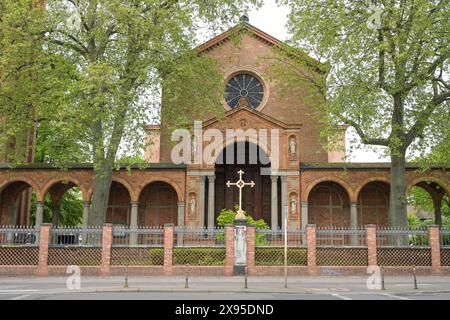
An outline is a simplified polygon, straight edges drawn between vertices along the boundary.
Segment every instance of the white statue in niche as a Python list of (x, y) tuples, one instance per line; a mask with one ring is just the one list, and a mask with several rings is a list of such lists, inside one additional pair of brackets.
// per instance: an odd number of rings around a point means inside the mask
[(192, 158), (194, 159), (191, 159), (195, 162), (196, 157), (198, 153), (198, 139), (195, 135), (192, 140)]
[(289, 147), (290, 153), (293, 157), (296, 153), (296, 141), (295, 137), (291, 137), (291, 138), (289, 142)]
[(190, 213), (191, 215), (195, 215), (196, 209), (196, 204), (195, 195), (191, 195), (190, 202), (189, 201)]
[(297, 204), (296, 197), (295, 195), (291, 197), (291, 202), (290, 200), (291, 206), (291, 213), (292, 215), (296, 215), (297, 209)]

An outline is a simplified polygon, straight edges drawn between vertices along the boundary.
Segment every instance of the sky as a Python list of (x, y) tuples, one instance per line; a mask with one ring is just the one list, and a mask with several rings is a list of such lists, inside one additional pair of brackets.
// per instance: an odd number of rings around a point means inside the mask
[[(277, 6), (275, 0), (265, 0), (263, 6), (258, 10), (253, 10), (248, 12), (249, 19), (249, 23), (278, 39), (283, 41), (288, 39), (289, 35), (286, 26), (289, 9), (287, 6)], [(374, 147), (370, 148), (365, 148), (360, 150), (356, 150), (351, 153), (347, 152), (347, 156), (349, 157), (349, 161), (354, 162), (384, 162), (389, 161), (389, 159), (381, 156), (382, 152), (382, 148)], [(349, 129), (347, 133), (346, 145), (348, 146), (353, 138), (357, 137), (353, 130)]]

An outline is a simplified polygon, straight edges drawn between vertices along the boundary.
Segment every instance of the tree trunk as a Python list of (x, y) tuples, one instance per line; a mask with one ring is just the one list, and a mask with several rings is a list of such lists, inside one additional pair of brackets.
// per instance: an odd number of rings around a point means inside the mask
[(105, 160), (103, 165), (99, 169), (94, 171), (94, 173), (92, 203), (91, 211), (89, 215), (88, 225), (93, 226), (100, 226), (104, 224), (105, 220), (109, 196), (109, 193), (112, 181), (112, 170), (113, 172), (112, 164)]
[(391, 150), (391, 175), (390, 198), (389, 221), (389, 226), (402, 227), (408, 227), (408, 223), (406, 205), (406, 193), (405, 164), (405, 151), (398, 152), (400, 151), (396, 150)]

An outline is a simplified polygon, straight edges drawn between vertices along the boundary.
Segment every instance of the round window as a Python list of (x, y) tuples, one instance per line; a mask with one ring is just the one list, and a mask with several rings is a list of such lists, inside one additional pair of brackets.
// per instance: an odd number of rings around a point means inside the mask
[(260, 81), (255, 77), (249, 74), (244, 73), (233, 76), (228, 82), (225, 89), (225, 99), (228, 105), (232, 108), (244, 105), (256, 109), (261, 103), (264, 94), (263, 87)]

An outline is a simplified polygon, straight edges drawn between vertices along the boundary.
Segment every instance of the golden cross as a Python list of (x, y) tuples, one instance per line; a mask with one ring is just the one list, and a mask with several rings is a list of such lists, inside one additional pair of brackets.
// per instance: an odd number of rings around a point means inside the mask
[(241, 170), (239, 171), (238, 172), (239, 176), (239, 180), (237, 182), (233, 183), (229, 181), (226, 183), (227, 187), (236, 186), (239, 188), (239, 208), (236, 215), (235, 219), (245, 219), (244, 211), (242, 209), (242, 190), (245, 186), (249, 186), (253, 188), (255, 184), (254, 181), (247, 183), (243, 181), (242, 176), (245, 173)]

